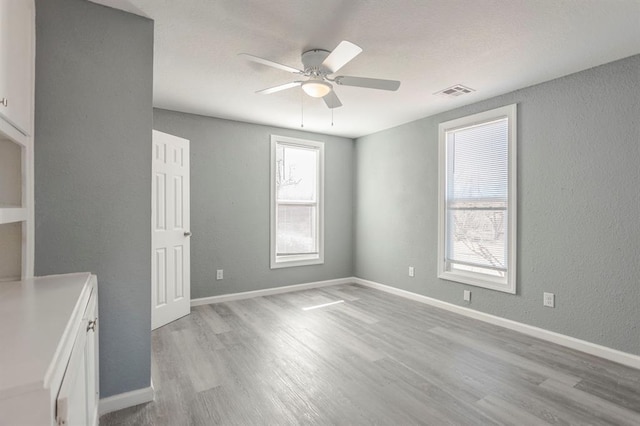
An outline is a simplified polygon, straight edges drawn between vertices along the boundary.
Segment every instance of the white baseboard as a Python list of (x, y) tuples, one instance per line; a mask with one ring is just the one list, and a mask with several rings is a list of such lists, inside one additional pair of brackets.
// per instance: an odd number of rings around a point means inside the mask
[(153, 401), (155, 392), (154, 393), (153, 383), (152, 381), (149, 387), (123, 393), (100, 399), (99, 404), (99, 416), (115, 411), (141, 404)]
[(299, 284), (259, 290), (236, 293), (193, 299), (191, 301), (191, 307), (195, 306), (245, 299), (283, 293), (310, 289), (329, 286), (354, 283), (354, 278), (348, 277), (349, 278), (344, 278), (313, 282)]
[(440, 308), (462, 315), (509, 329), (550, 342), (554, 343), (634, 368), (640, 369), (640, 356), (628, 353), (544, 329), (507, 319), (460, 306), (379, 283), (355, 277), (349, 281), (365, 286)]

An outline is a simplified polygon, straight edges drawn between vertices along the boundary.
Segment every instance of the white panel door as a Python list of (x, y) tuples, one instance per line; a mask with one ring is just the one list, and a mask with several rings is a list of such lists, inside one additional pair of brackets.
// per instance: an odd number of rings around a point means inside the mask
[(190, 313), (190, 219), (189, 140), (153, 130), (152, 193), (152, 330), (160, 327)]

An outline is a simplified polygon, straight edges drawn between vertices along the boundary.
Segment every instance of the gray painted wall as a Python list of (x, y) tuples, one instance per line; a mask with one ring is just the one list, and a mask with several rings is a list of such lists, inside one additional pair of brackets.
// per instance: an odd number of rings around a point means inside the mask
[[(192, 179), (192, 296), (196, 298), (355, 275), (461, 305), (463, 288), (473, 290), (472, 308), (640, 355), (638, 335), (640, 291), (639, 248), (640, 118), (640, 55), (610, 64), (358, 139), (340, 138), (160, 110), (153, 111), (154, 128), (191, 139)], [(103, 397), (149, 386), (150, 368), (150, 186), (153, 22), (81, 0), (37, 0), (36, 135), (36, 269), (37, 275), (82, 271), (98, 273), (101, 316), (101, 391)], [(437, 123), (514, 102), (519, 104), (519, 197), (518, 294), (511, 295), (436, 279), (437, 193)], [(326, 258), (325, 265), (269, 270), (269, 134), (274, 134), (326, 141)], [(542, 308), (542, 291), (556, 292), (557, 309)], [(225, 269), (224, 281), (214, 281), (217, 268)], [(407, 266), (416, 266), (416, 278), (407, 277)]]
[(100, 333), (100, 380), (102, 397), (150, 386), (150, 213), (153, 47), (153, 21), (79, 0), (37, 0), (36, 5), (37, 20), (35, 176), (36, 234), (35, 270), (37, 275), (89, 271), (97, 274), (99, 285)]
[[(191, 290), (192, 298), (198, 298), (352, 276), (353, 258), (353, 174), (352, 169), (355, 162), (353, 140), (342, 138), (155, 109), (154, 114), (154, 129), (190, 139), (191, 159)], [(269, 266), (269, 192), (270, 134), (275, 134), (325, 142), (325, 264), (271, 270)], [(224, 281), (215, 281), (216, 269), (224, 269)]]
[[(640, 355), (640, 224), (640, 55), (629, 58), (357, 139), (356, 144), (357, 174), (355, 275), (364, 278), (456, 304), (462, 304), (463, 288), (473, 291), (470, 308)], [(437, 123), (513, 103), (518, 103), (518, 266), (517, 295), (512, 295), (437, 279)], [(556, 293), (556, 309), (542, 308), (542, 291)], [(408, 278), (408, 265), (416, 266), (416, 278)]]

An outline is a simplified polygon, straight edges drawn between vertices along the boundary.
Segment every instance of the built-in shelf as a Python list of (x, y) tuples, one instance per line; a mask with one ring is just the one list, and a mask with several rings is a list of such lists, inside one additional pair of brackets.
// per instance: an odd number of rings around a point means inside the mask
[(0, 1), (0, 15), (3, 19), (0, 26), (1, 56), (12, 60), (0, 61), (0, 97), (3, 101), (0, 105), (0, 280), (11, 278), (28, 278), (33, 276), (34, 240), (34, 219), (33, 126), (35, 27), (35, 4), (33, 0), (21, 0), (19, 1)]
[(23, 160), (24, 148), (8, 139), (0, 138), (0, 224), (12, 223), (27, 220), (27, 209), (22, 205), (23, 195)]
[(0, 204), (0, 224), (5, 224), (17, 222), (26, 221), (28, 217), (28, 209), (18, 206), (12, 206), (4, 205)]
[(0, 281), (14, 280), (21, 278), (22, 258), (22, 250), (23, 228), (22, 223), (18, 222), (6, 223), (0, 224)]
[(0, 139), (8, 139), (21, 146), (29, 146), (31, 138), (25, 135), (10, 124), (0, 118)]

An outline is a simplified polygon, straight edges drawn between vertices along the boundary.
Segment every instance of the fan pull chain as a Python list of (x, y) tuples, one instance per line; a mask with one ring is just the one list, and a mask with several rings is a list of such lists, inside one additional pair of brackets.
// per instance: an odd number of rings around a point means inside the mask
[(301, 128), (304, 128), (304, 99), (303, 92), (304, 91), (300, 90), (301, 112)]
[(331, 125), (333, 128), (334, 124), (334, 108), (331, 108)]

